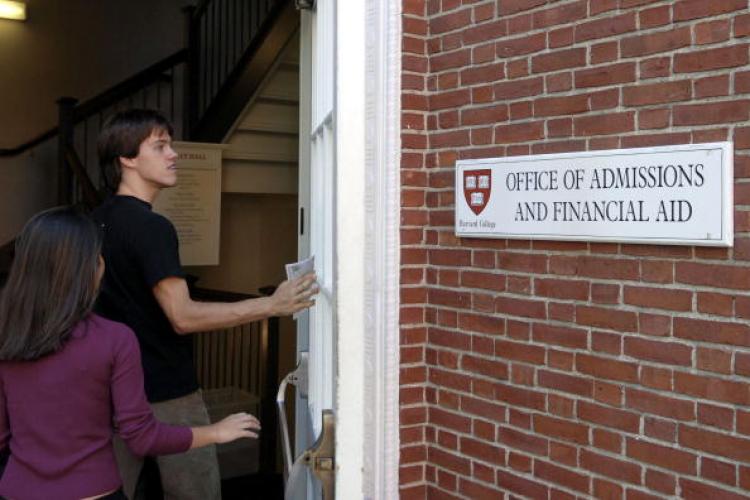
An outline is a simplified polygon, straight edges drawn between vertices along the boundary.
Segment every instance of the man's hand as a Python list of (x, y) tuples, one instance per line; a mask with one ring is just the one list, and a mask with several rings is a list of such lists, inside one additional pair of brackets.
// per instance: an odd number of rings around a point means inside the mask
[(282, 316), (289, 315), (310, 307), (314, 304), (313, 296), (317, 294), (319, 290), (315, 284), (316, 276), (314, 273), (309, 273), (300, 277), (282, 282), (271, 297), (272, 305), (272, 316)]

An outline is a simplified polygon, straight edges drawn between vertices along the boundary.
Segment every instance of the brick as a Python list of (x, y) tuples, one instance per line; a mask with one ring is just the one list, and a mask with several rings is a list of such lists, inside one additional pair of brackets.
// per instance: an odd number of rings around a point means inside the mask
[(548, 93), (563, 92), (572, 89), (573, 85), (572, 74), (569, 72), (558, 73), (549, 75), (545, 78), (547, 91)]
[(697, 350), (696, 363), (696, 367), (700, 370), (726, 374), (731, 374), (731, 369), (732, 353), (733, 352), (703, 347), (698, 347)]
[(461, 274), (461, 285), (466, 287), (490, 290), (501, 291), (505, 290), (506, 286), (506, 276), (489, 273), (474, 271), (463, 271)]
[(462, 370), (498, 379), (502, 379), (504, 380), (508, 378), (508, 365), (503, 362), (495, 361), (464, 354), (461, 359), (461, 368)]
[(737, 469), (736, 465), (716, 460), (706, 457), (701, 457), (701, 477), (726, 484), (730, 486), (735, 486), (737, 482)]
[(624, 353), (629, 356), (648, 361), (681, 366), (692, 366), (692, 347), (674, 342), (669, 342), (655, 341), (634, 337), (626, 337), (624, 345)]
[(470, 103), (471, 94), (468, 89), (460, 89), (456, 90), (433, 94), (429, 99), (429, 103), (430, 109), (434, 111), (444, 109), (457, 107), (466, 105)]
[(540, 414), (534, 414), (533, 419), (534, 429), (536, 433), (562, 440), (584, 445), (589, 444), (589, 430), (588, 426), (575, 423), (576, 422), (551, 417)]
[(583, 42), (589, 40), (608, 37), (618, 35), (636, 30), (636, 17), (634, 12), (629, 12), (614, 17), (610, 17), (598, 20), (581, 23), (576, 26), (575, 38), (576, 42)]
[(712, 264), (708, 264), (685, 262), (679, 262), (675, 264), (675, 278), (677, 282), (694, 285), (711, 286), (719, 288), (745, 290), (750, 279), (750, 269), (736, 266), (723, 266)]
[(591, 46), (590, 57), (590, 61), (592, 65), (615, 61), (618, 57), (619, 53), (619, 47), (618, 43), (613, 41), (614, 42), (606, 42)]
[(664, 446), (638, 439), (628, 438), (627, 443), (627, 456), (636, 460), (643, 462), (648, 463), (680, 473), (694, 475), (697, 473), (697, 457), (695, 454), (683, 451), (679, 449)]
[(618, 454), (622, 451), (622, 444), (623, 440), (620, 434), (606, 430), (597, 428), (593, 428), (593, 445), (598, 448)]
[(750, 391), (747, 383), (680, 372), (676, 372), (674, 377), (675, 391), (684, 394), (704, 399), (741, 405), (750, 405)]
[(582, 449), (580, 458), (581, 462), (581, 467), (592, 472), (608, 477), (615, 480), (635, 484), (640, 484), (641, 467), (635, 464), (596, 453), (588, 450)]
[(580, 372), (594, 377), (625, 382), (636, 382), (638, 379), (638, 368), (637, 364), (630, 362), (616, 360), (608, 358), (581, 353), (576, 353), (576, 369)]
[(684, 290), (649, 287), (633, 286), (624, 286), (624, 294), (623, 299), (624, 303), (636, 306), (663, 309), (675, 311), (690, 311), (692, 308), (692, 292)]
[(470, 460), (457, 454), (447, 452), (434, 447), (428, 447), (427, 458), (431, 464), (444, 468), (462, 475), (469, 475), (471, 470), (471, 465)]
[(635, 130), (635, 112), (625, 112), (623, 113), (611, 113), (606, 115), (578, 117), (574, 121), (574, 133), (578, 136), (586, 136), (616, 134), (628, 132)]
[(495, 46), (496, 56), (500, 58), (507, 58), (530, 54), (541, 51), (546, 48), (546, 34), (540, 33), (532, 35), (505, 40), (497, 42)]
[(591, 288), (591, 301), (600, 304), (618, 304), (620, 301), (620, 286), (616, 285), (601, 283), (592, 283)]
[(689, 318), (675, 318), (674, 323), (674, 336), (684, 339), (722, 344), (741, 346), (745, 347), (750, 346), (750, 327), (744, 323), (737, 323), (717, 321), (715, 320), (711, 321)]
[(630, 311), (626, 311), (596, 307), (584, 306), (576, 306), (576, 319), (578, 324), (620, 331), (631, 332), (637, 331), (637, 318), (636, 314)]
[(508, 109), (507, 105), (501, 104), (499, 105), (487, 106), (483, 107), (466, 109), (461, 110), (461, 124), (465, 126), (488, 124), (494, 124), (500, 122), (508, 121)]
[(640, 62), (639, 67), (640, 77), (642, 80), (652, 78), (665, 77), (670, 75), (672, 66), (671, 58), (667, 57), (654, 57), (656, 58), (647, 59)]
[(734, 23), (734, 36), (739, 38), (741, 37), (745, 37), (750, 35), (750, 15), (745, 15), (736, 17)]
[(674, 475), (652, 469), (647, 469), (645, 477), (645, 485), (650, 489), (666, 495), (673, 495), (676, 488), (676, 479)]
[[(507, 22), (504, 18), (493, 22), (479, 24), (467, 29), (462, 32), (462, 37), (464, 45), (471, 45), (477, 43), (501, 38), (507, 35)], [(493, 49), (493, 57), (495, 54), (494, 45), (492, 45)]]
[(465, 437), (461, 437), (459, 448), (461, 453), (492, 464), (501, 465), (505, 465), (505, 454), (503, 449), (499, 447), (487, 444), (477, 440)]
[(629, 388), (625, 390), (626, 401), (625, 405), (629, 408), (677, 420), (686, 421), (691, 421), (695, 419), (695, 404), (693, 400), (678, 399), (636, 389)]
[(739, 500), (748, 498), (745, 495), (736, 493), (720, 488), (686, 478), (680, 478), (680, 485), (682, 497), (688, 500), (704, 500), (708, 498), (715, 498), (723, 500)]
[(674, 69), (676, 73), (685, 73), (707, 71), (711, 70), (743, 66), (748, 64), (748, 45), (744, 44), (692, 52), (675, 54), (674, 59)]
[(644, 420), (644, 434), (655, 439), (671, 443), (676, 443), (677, 437), (677, 424), (670, 420), (664, 420), (651, 417), (646, 417)]
[(540, 73), (556, 71), (565, 69), (585, 66), (586, 62), (586, 52), (585, 48), (574, 48), (564, 50), (556, 51), (532, 57), (532, 73)]
[(545, 407), (545, 397), (544, 393), (524, 389), (502, 384), (498, 384), (496, 388), (496, 400), (507, 404), (511, 406), (519, 406), (536, 410), (543, 410)]
[(481, 66), (475, 64), (461, 71), (461, 85), (475, 85), (481, 83), (494, 82), (505, 78), (505, 63), (500, 63), (490, 64)]
[(687, 47), (691, 45), (691, 34), (689, 26), (670, 30), (624, 38), (620, 42), (620, 49), (622, 58), (639, 57), (664, 52), (671, 52), (683, 47)]
[(699, 292), (697, 295), (697, 310), (704, 313), (728, 316), (732, 316), (734, 301), (734, 296), (708, 292)]
[(639, 11), (639, 20), (640, 28), (644, 30), (650, 28), (652, 28), (669, 24), (671, 20), (671, 9), (669, 5), (665, 5)]
[(730, 22), (727, 18), (722, 20), (711, 21), (698, 24), (694, 27), (695, 39), (696, 45), (711, 44), (725, 41), (729, 39), (730, 33)]
[(533, 122), (507, 125), (502, 125), (495, 127), (495, 143), (502, 144), (506, 144), (533, 141), (544, 138), (544, 121)]
[(586, 349), (588, 342), (588, 335), (586, 330), (561, 326), (551, 325), (540, 323), (535, 323), (532, 330), (533, 340), (540, 343), (549, 344), (576, 349)]
[(592, 397), (593, 393), (593, 383), (590, 379), (544, 370), (539, 370), (537, 375), (539, 386), (584, 397)]
[(601, 66), (591, 69), (580, 70), (575, 72), (575, 88), (587, 88), (633, 82), (636, 80), (636, 67), (634, 62), (625, 62), (606, 66)]
[(640, 417), (638, 414), (626, 411), (586, 402), (587, 401), (579, 401), (577, 407), (577, 415), (579, 419), (603, 426), (612, 428), (631, 433), (639, 433)]
[(540, 479), (560, 485), (570, 489), (584, 493), (588, 493), (589, 489), (589, 477), (585, 475), (566, 468), (560, 467), (551, 463), (539, 460), (534, 460), (534, 476)]
[(623, 104), (626, 106), (642, 106), (690, 100), (692, 92), (692, 86), (689, 80), (669, 82), (650, 84), (643, 84), (635, 86), (623, 88)]
[(540, 117), (549, 116), (568, 115), (572, 114), (583, 113), (589, 110), (589, 103), (587, 95), (576, 95), (578, 96), (554, 97), (542, 98), (534, 101), (534, 116)]
[(570, 23), (585, 18), (587, 14), (587, 4), (586, 0), (580, 0), (576, 2), (534, 12), (532, 19), (532, 29), (539, 29), (546, 28), (553, 26)]
[(497, 472), (496, 484), (502, 488), (530, 498), (548, 498), (548, 487), (539, 483), (500, 469)]
[(624, 488), (620, 485), (614, 482), (607, 481), (599, 478), (594, 478), (594, 486), (593, 484), (595, 498), (601, 499), (614, 500), (624, 498)]
[(690, 426), (682, 424), (679, 429), (679, 444), (684, 447), (690, 448), (733, 460), (746, 462), (750, 461), (750, 440), (726, 434)]
[(725, 430), (732, 431), (734, 426), (734, 410), (730, 408), (702, 403), (698, 403), (698, 423), (705, 425), (720, 428)]
[(435, 73), (451, 69), (459, 68), (468, 65), (471, 59), (471, 51), (468, 49), (461, 50), (435, 55), (430, 58), (429, 65), (431, 72)]
[(539, 6), (546, 4), (548, 0), (498, 0), (497, 6), (498, 8), (498, 15), (505, 16), (518, 13), (527, 10), (533, 9)]
[(682, 0), (675, 3), (673, 9), (673, 19), (675, 22), (701, 18), (706, 18), (747, 8), (747, 0), (723, 0), (720, 2), (706, 2), (702, 0)]
[(497, 441), (510, 448), (520, 450), (535, 455), (542, 456), (546, 456), (548, 452), (549, 441), (545, 438), (532, 434), (525, 433), (509, 427), (499, 426), (497, 434)]
[(568, 26), (561, 28), (552, 30), (548, 32), (548, 45), (550, 49), (565, 47), (572, 45), (574, 41), (574, 27), (570, 26)]
[(663, 129), (669, 126), (671, 117), (671, 109), (646, 109), (638, 112), (638, 126), (639, 130)]
[(429, 27), (431, 35), (439, 34), (462, 28), (469, 25), (472, 22), (470, 9), (464, 9), (458, 11), (440, 16), (432, 17), (429, 22)]

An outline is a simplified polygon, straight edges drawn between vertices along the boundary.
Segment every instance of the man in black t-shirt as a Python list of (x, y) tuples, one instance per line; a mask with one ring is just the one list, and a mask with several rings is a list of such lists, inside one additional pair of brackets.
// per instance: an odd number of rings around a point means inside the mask
[[(210, 422), (199, 390), (192, 359), (192, 341), (186, 334), (234, 326), (267, 317), (291, 314), (311, 306), (317, 289), (314, 274), (281, 283), (273, 296), (230, 303), (195, 302), (190, 298), (179, 258), (177, 233), (170, 221), (152, 211), (152, 203), (162, 189), (174, 186), (177, 182), (176, 153), (171, 146), (173, 130), (168, 121), (157, 112), (149, 110), (129, 110), (115, 115), (105, 123), (99, 137), (99, 158), (109, 185), (117, 187), (115, 194), (94, 211), (93, 217), (103, 228), (104, 242), (102, 251), (106, 266), (97, 309), (103, 316), (128, 324), (137, 335), (141, 349), (146, 394), (157, 417), (165, 422), (184, 425), (204, 425)], [(220, 498), (220, 484), (215, 448), (207, 447), (158, 459), (165, 496), (169, 498), (210, 500)], [(117, 457), (126, 495), (132, 499), (143, 459), (130, 454), (121, 443), (116, 443)]]

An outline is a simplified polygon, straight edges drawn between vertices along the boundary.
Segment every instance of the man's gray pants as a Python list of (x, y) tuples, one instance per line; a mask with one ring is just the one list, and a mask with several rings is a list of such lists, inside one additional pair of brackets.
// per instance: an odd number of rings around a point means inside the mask
[[(220, 478), (215, 445), (190, 450), (186, 453), (155, 457), (159, 467), (165, 500), (221, 500)], [(195, 426), (207, 425), (211, 423), (200, 390), (186, 396), (166, 401), (150, 404), (158, 421), (174, 425)], [(132, 454), (119, 436), (114, 436), (114, 447), (125, 495), (133, 500), (138, 479), (143, 466), (143, 459)]]

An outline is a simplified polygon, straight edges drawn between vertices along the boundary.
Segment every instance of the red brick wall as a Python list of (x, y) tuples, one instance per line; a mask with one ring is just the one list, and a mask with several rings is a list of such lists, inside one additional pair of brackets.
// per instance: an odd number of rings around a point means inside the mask
[[(641, 499), (676, 495), (692, 499), (750, 497), (750, 222), (750, 15), (748, 0), (403, 0), (401, 371), (401, 498), (595, 497)], [(454, 165), (455, 159), (715, 141), (735, 140), (735, 245), (732, 249), (567, 242), (459, 239), (453, 235)]]

